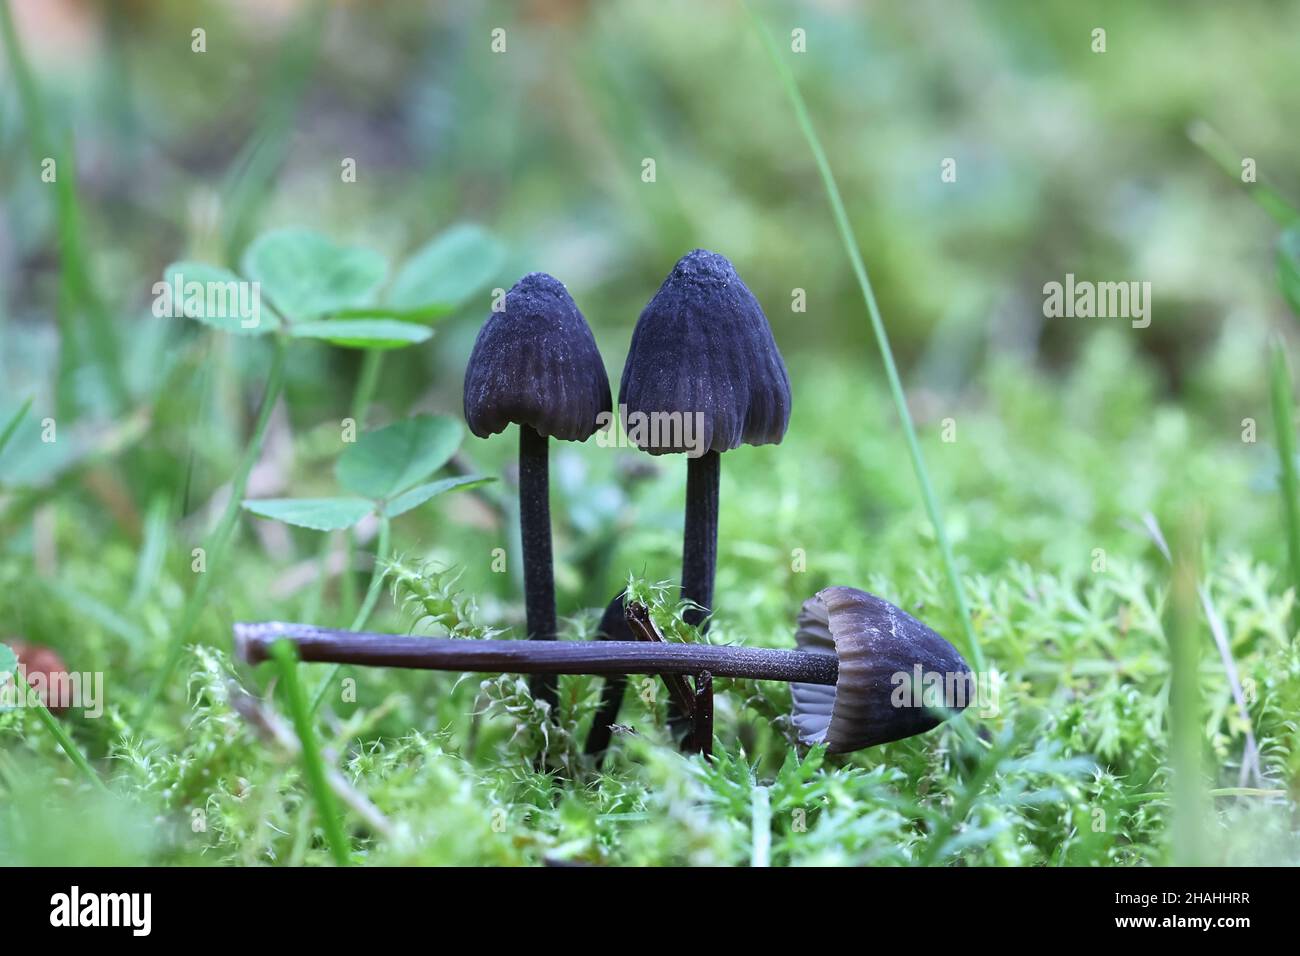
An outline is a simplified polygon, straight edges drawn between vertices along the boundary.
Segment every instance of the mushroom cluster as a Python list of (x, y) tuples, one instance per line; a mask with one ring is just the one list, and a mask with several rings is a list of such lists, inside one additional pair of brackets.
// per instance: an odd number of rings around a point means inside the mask
[[(687, 751), (712, 753), (713, 677), (777, 680), (792, 683), (792, 726), (803, 744), (826, 744), (829, 752), (849, 752), (924, 732), (967, 705), (967, 694), (950, 692), (970, 677), (969, 667), (951, 643), (891, 603), (855, 588), (829, 587), (806, 600), (799, 615), (795, 651), (664, 642), (645, 607), (616, 595), (602, 616), (598, 642), (558, 642), (548, 482), (548, 439), (582, 442), (612, 420), (610, 383), (589, 325), (561, 281), (541, 272), (520, 278), (478, 333), (464, 379), (464, 411), (469, 428), (478, 438), (500, 433), (513, 424), (519, 428), (519, 507), (528, 641), (438, 639), (350, 632), (283, 623), (236, 624), (238, 654), (252, 663), (266, 658), (274, 641), (293, 640), (303, 660), (378, 666), (531, 674), (534, 697), (557, 707), (557, 674), (605, 674), (607, 683), (587, 741), (586, 752), (599, 760), (607, 749), (630, 674), (660, 675), (669, 689), (670, 715)], [(687, 458), (681, 585), (687, 623), (706, 629), (712, 609), (717, 556), (721, 454), (738, 446), (780, 443), (790, 422), (790, 380), (764, 312), (726, 257), (699, 248), (681, 257), (638, 319), (619, 385), (619, 413), (628, 440), (653, 455), (684, 454)], [(899, 693), (902, 684), (935, 679), (950, 691), (935, 699)]]

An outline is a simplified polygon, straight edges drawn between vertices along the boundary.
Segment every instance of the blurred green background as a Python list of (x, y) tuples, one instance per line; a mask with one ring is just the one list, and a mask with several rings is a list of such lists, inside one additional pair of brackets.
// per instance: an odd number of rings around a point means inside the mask
[[(586, 312), (616, 382), (635, 318), (679, 254), (698, 245), (728, 254), (764, 305), (795, 378), (792, 436), (824, 432), (842, 446), (817, 452), (854, 457), (844, 446), (879, 441), (887, 457), (860, 475), (894, 508), (914, 500), (908, 481), (871, 473), (902, 468), (893, 413), (882, 401), (879, 357), (812, 163), (775, 76), (740, 5), (544, 2), (475, 5), (403, 4), (15, 2), (12, 8), (44, 102), (37, 129), (54, 150), (75, 150), (76, 196), (62, 205), (41, 178), (17, 83), (6, 82), (1, 103), (3, 411), (29, 396), (98, 433), (143, 404), (153, 425), (134, 477), (184, 466), (190, 502), (223, 482), (246, 374), (257, 382), (264, 343), (212, 341), (198, 328), (149, 316), (150, 288), (167, 262), (187, 257), (232, 264), (257, 230), (295, 223), (399, 257), (462, 219), (487, 224), (511, 250), (500, 285), (536, 268), (561, 277)], [(1098, 364), (1052, 426), (1084, 440), (1096, 419), (1149, 435), (1158, 401), (1173, 401), (1250, 468), (1240, 420), (1264, 417), (1263, 350), (1267, 330), (1287, 324), (1273, 275), (1274, 224), (1187, 137), (1190, 123), (1207, 122), (1286, 193), (1300, 194), (1300, 148), (1284, 120), (1300, 108), (1296, 4), (977, 4), (759, 4), (784, 49), (794, 28), (806, 31), (806, 52), (788, 54), (837, 173), (924, 434), (978, 409), (1035, 401), (1030, 395), (998, 395), (1005, 364), (1029, 372), (1025, 386), (1059, 391), (1081, 365)], [(415, 408), (458, 411), (461, 369), (488, 301), (486, 292), (424, 347), (390, 355), (378, 397), (380, 421)], [(1041, 286), (1069, 274), (1095, 281), (1151, 281), (1154, 321), (1143, 330), (1116, 319), (1043, 319)], [(355, 352), (300, 348), (291, 370), (289, 413), (296, 431), (344, 416), (358, 365)], [(933, 465), (942, 484), (945, 457), (994, 470), (989, 450), (964, 431)], [(1115, 485), (1187, 479), (1183, 467), (1164, 461), (1164, 476), (1138, 473), (1143, 461), (1114, 460)], [(1043, 490), (1041, 506), (1085, 521), (1100, 505)], [(1038, 521), (1042, 511), (993, 499), (989, 524)], [(743, 450), (734, 459), (799, 469), (776, 452)], [(1123, 362), (1115, 389), (1102, 392), (1094, 377)], [(341, 182), (342, 159), (357, 161), (356, 183)], [(206, 53), (191, 52), (194, 28), (206, 30)], [(956, 182), (940, 181), (944, 159), (956, 159)], [(505, 53), (491, 51), (493, 29), (505, 29)], [(1106, 52), (1093, 52), (1095, 27), (1106, 29)], [(645, 157), (656, 161), (656, 182), (641, 179)], [(793, 289), (805, 290), (806, 313), (792, 310)], [(1240, 514), (1213, 530), (1240, 532)], [(1031, 547), (1018, 557), (1061, 559)], [(1013, 463), (1050, 472), (1052, 461)]]

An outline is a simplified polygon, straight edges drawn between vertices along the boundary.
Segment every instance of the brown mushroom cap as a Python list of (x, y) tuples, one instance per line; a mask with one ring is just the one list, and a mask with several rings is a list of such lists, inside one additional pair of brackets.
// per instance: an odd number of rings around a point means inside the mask
[(797, 623), (796, 643), (804, 651), (837, 655), (839, 666), (836, 686), (792, 683), (793, 721), (803, 744), (827, 743), (829, 753), (850, 752), (922, 733), (938, 725), (951, 711), (963, 709), (973, 699), (974, 683), (969, 667), (958, 651), (944, 638), (891, 603), (859, 589), (829, 586), (803, 604)]

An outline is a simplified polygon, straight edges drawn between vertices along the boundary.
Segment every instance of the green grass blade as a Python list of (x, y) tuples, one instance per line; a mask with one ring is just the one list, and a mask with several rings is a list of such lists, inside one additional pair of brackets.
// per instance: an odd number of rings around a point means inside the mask
[(271, 413), (283, 387), (287, 345), (287, 339), (278, 339), (255, 426), (233, 481), (230, 497), (219, 523), (205, 547), (207, 570), (201, 575), (182, 612), (181, 621), (171, 636), (166, 659), (141, 710), (139, 722), (144, 723), (156, 703), (161, 699), (182, 656), (185, 645), (192, 633), (204, 608), (215, 577), (220, 574), (226, 551), (238, 521), (248, 476), (260, 456)]
[(92, 277), (89, 258), (86, 253), (75, 167), (75, 151), (70, 142), (62, 151), (58, 164), (58, 177), (56, 184), (58, 231), (61, 262), (61, 281), (65, 284), (71, 301), (76, 303), (86, 320), (84, 336), (90, 359), (99, 366), (99, 372), (117, 408), (129, 408), (131, 396), (122, 368), (121, 349), (110, 311)]
[(136, 570), (127, 604), (128, 608), (137, 608), (154, 589), (162, 570), (172, 529), (173, 513), (173, 502), (166, 494), (158, 494), (150, 502), (144, 522), (143, 541), (137, 561)]
[(1244, 157), (1230, 145), (1226, 139), (1207, 123), (1198, 120), (1189, 127), (1187, 135), (1225, 174), (1246, 188), (1252, 199), (1280, 224), (1287, 225), (1300, 220), (1300, 213), (1271, 182), (1260, 175), (1254, 183), (1243, 182), (1241, 178), (1242, 170), (1240, 164)]
[[(99, 790), (107, 792), (107, 787), (61, 724), (51, 713), (26, 681), (25, 673), (15, 665), (12, 670), (7, 671), (16, 683), (16, 690), (26, 692), (30, 705), (36, 712), (38, 719), (55, 740), (86, 779)], [(0, 645), (8, 659), (4, 668), (15, 662), (15, 657), (8, 646)]]
[(1173, 863), (1180, 866), (1206, 865), (1207, 856), (1205, 833), (1207, 819), (1201, 753), (1203, 745), (1199, 667), (1200, 661), (1198, 558), (1200, 543), (1196, 520), (1187, 514), (1175, 528), (1176, 538), (1171, 549), (1173, 564), (1169, 595), (1165, 612), (1165, 629), (1170, 659), (1170, 686), (1168, 712), (1168, 734), (1169, 760), (1172, 770), (1173, 823), (1171, 837)]
[(771, 856), (771, 814), (770, 791), (768, 787), (759, 785), (754, 787), (751, 793), (751, 867), (769, 867)]
[(948, 581), (959, 615), (967, 649), (974, 669), (982, 673), (985, 669), (983, 653), (973, 626), (968, 604), (950, 543), (922, 454), (888, 337), (869, 277), (826, 154), (816, 133), (793, 73), (782, 58), (768, 29), (748, 3), (742, 0), (778, 73), (795, 112), (798, 123), (812, 153), (826, 192), (843, 243), (865, 302), (885, 370), (892, 398), (903, 428), (911, 462), (917, 477), (926, 511), (934, 529)]
[(1292, 380), (1285, 348), (1280, 340), (1272, 345), (1270, 371), (1273, 415), (1280, 466), (1283, 515), (1287, 538), (1292, 583), (1296, 596), (1300, 601), (1300, 479), (1297, 475), (1295, 431), (1295, 415)]
[[(383, 351), (371, 350), (365, 353), (352, 398), (351, 415), (359, 432), (364, 430), (370, 406), (379, 380), (383, 362)], [(345, 617), (356, 605), (356, 579), (352, 566), (356, 546), (355, 529), (349, 529), (344, 532), (346, 561), (339, 577), (339, 592)], [(313, 705), (313, 713), (318, 708), (327, 685), (323, 682), (316, 695)], [(336, 667), (326, 680), (332, 680), (337, 672)]]
[(34, 399), (29, 397), (27, 401), (22, 405), (5, 426), (3, 432), (0, 432), (0, 453), (5, 448), (33, 403)]
[(363, 431), (368, 413), (380, 376), (384, 355), (382, 351), (371, 350), (366, 352), (363, 358), (352, 401), (351, 416), (356, 423), (358, 431)]
[[(118, 409), (129, 405), (129, 393), (121, 371), (120, 350), (109, 312), (93, 283), (82, 240), (73, 147), (59, 148), (50, 133), (45, 101), (24, 54), (8, 3), (0, 3), (0, 38), (8, 68), (13, 77), (29, 135), (35, 169), (47, 159), (55, 160), (55, 215), (60, 265), (60, 290), (58, 316), (61, 340), (60, 411), (70, 410), (71, 400), (70, 377), (76, 366), (87, 360), (98, 366), (104, 382)], [(83, 341), (82, 330), (73, 324), (69, 311), (78, 306), (88, 318), (89, 341)]]
[(316, 740), (302, 687), (298, 678), (298, 659), (295, 645), (289, 641), (277, 641), (270, 649), (279, 669), (280, 677), (295, 728), (300, 740), (304, 771), (318, 811), (327, 842), (337, 865), (348, 866), (350, 849), (341, 825), (339, 807), (334, 793), (327, 780), (323, 760)]
[[(385, 575), (385, 564), (388, 558), (391, 526), (389, 519), (385, 516), (381, 515), (372, 576), (365, 598), (349, 629), (357, 632), (364, 628), (377, 602)], [(309, 710), (312, 714), (316, 713), (322, 703), (326, 693), (343, 666), (336, 663), (319, 685)]]
[(13, 77), (28, 128), (33, 159), (38, 164), (50, 153), (49, 138), (44, 105), (34, 78), (23, 52), (8, 3), (0, 3), (0, 38), (3, 42), (7, 66)]

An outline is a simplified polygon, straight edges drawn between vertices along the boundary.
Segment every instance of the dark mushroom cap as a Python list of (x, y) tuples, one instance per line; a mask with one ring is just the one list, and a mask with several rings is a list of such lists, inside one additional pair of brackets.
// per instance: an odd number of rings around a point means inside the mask
[[(682, 257), (642, 313), (635, 329), (620, 384), (619, 402), (629, 413), (702, 414), (703, 435), (693, 435), (691, 442), (701, 451), (726, 451), (744, 444), (780, 443), (787, 428), (792, 403), (787, 370), (760, 305), (725, 257), (699, 248)], [(653, 454), (689, 451), (684, 442), (654, 444), (650, 438), (641, 446)]]
[[(864, 591), (847, 587), (828, 587), (804, 603), (798, 618), (796, 640), (799, 647), (809, 652), (836, 654), (840, 666), (835, 687), (792, 683), (793, 721), (803, 744), (827, 743), (829, 753), (848, 752), (926, 732), (944, 720), (947, 710), (962, 710), (973, 700), (975, 685), (968, 665), (957, 650), (941, 636), (894, 605)], [(915, 683), (918, 664), (922, 676), (920, 686)]]
[(606, 371), (587, 322), (561, 282), (546, 273), (535, 272), (522, 277), (505, 296), (505, 311), (494, 312), (481, 328), (467, 366), (464, 387), (465, 418), (471, 431), (480, 438), (501, 432), (511, 423), (530, 426), (544, 436), (583, 442), (597, 430), (601, 413), (611, 412), (611, 395)]

